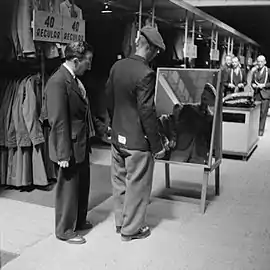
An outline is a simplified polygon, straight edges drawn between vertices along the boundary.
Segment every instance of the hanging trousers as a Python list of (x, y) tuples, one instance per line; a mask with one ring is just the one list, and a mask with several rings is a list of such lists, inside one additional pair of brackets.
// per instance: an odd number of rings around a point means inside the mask
[(112, 145), (112, 155), (111, 178), (113, 191), (115, 218), (116, 226), (122, 226), (121, 233), (127, 235), (131, 235), (137, 233), (140, 228), (145, 225), (146, 211), (148, 205), (152, 187), (154, 165), (154, 161), (151, 152), (147, 151), (129, 150)]
[(89, 157), (84, 162), (76, 164), (72, 164), (67, 168), (61, 168), (55, 163), (55, 168), (57, 175), (56, 197), (55, 200), (55, 231), (56, 237), (63, 240), (67, 240), (76, 236), (76, 229), (86, 221), (86, 219), (88, 208), (88, 203), (90, 184), (90, 170)]

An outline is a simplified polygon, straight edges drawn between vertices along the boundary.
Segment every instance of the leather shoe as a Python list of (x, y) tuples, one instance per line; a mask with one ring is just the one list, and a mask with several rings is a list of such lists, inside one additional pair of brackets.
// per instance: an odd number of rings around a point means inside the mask
[(67, 243), (72, 244), (82, 244), (86, 243), (86, 239), (83, 237), (79, 235), (78, 235), (74, 237), (66, 240)]
[(93, 226), (89, 221), (87, 221), (81, 225), (77, 227), (77, 230), (90, 230), (94, 227)]
[(147, 226), (143, 226), (145, 227), (140, 228), (138, 232), (132, 235), (127, 235), (121, 234), (121, 237), (122, 241), (129, 241), (137, 239), (143, 239), (149, 237), (151, 234), (150, 228)]

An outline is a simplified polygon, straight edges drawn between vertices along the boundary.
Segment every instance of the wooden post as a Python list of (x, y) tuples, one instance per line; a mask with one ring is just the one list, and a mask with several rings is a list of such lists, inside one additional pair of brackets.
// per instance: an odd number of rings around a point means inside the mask
[(230, 49), (231, 39), (232, 38), (228, 37), (227, 44), (227, 54), (230, 54)]
[(42, 93), (44, 93), (45, 83), (45, 58), (43, 49), (41, 46), (40, 50), (42, 51), (40, 51), (41, 67), (41, 72), (42, 88)]
[(220, 195), (220, 164), (215, 170), (215, 195), (218, 196)]
[[(212, 23), (211, 37), (210, 52), (211, 54), (211, 50), (215, 49), (214, 48), (214, 28)], [(210, 70), (213, 66), (212, 64), (213, 62), (213, 61), (210, 56)]]
[(139, 29), (138, 29), (140, 33), (142, 26), (142, 8), (143, 0), (140, 0), (139, 7)]
[(165, 163), (165, 184), (166, 188), (170, 188), (170, 166), (169, 168), (170, 164), (169, 163)]
[(156, 4), (155, 0), (152, 0), (152, 17), (151, 24), (153, 28), (155, 25), (155, 4)]
[(187, 48), (188, 32), (188, 12), (186, 9), (185, 22), (185, 29), (184, 44), (184, 59), (185, 69), (187, 66), (187, 58), (186, 56), (187, 52)]
[(234, 39), (232, 37), (231, 40), (231, 46), (230, 53), (233, 54), (234, 43)]
[(203, 179), (201, 195), (201, 202), (200, 206), (201, 214), (204, 214), (205, 213), (206, 203), (207, 190), (209, 177), (209, 171), (204, 170)]

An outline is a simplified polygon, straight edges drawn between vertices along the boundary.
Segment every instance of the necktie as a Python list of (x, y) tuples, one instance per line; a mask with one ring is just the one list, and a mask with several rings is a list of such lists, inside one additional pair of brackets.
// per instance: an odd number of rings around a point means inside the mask
[(82, 96), (85, 100), (86, 97), (86, 92), (85, 88), (82, 83), (79, 79), (75, 77), (75, 80)]

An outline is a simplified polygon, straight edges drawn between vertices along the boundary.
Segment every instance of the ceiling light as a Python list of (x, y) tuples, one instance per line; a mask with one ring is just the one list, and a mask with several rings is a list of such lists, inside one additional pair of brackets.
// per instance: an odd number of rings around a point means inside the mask
[(100, 12), (104, 14), (112, 13), (112, 9), (111, 11), (109, 4), (105, 2), (104, 5), (104, 7), (102, 11)]
[(198, 33), (196, 39), (197, 40), (203, 40), (203, 37), (202, 28), (200, 24), (198, 31)]

